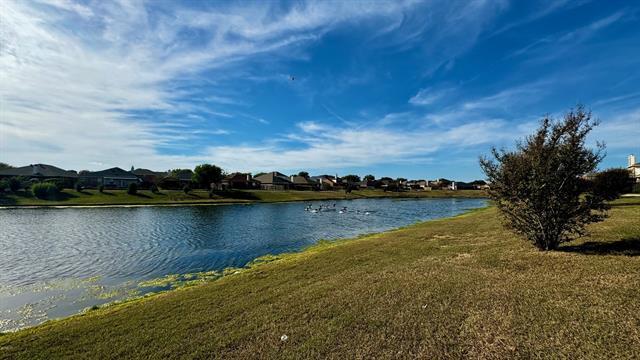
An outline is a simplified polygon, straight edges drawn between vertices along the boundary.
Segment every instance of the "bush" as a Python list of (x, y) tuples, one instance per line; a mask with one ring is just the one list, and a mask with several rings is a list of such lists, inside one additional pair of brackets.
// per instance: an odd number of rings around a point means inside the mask
[(102, 184), (98, 186), (98, 191), (101, 193), (105, 192), (104, 191), (104, 184), (103, 186)]
[(158, 194), (159, 193), (159, 189), (158, 189), (157, 185), (153, 184), (150, 187), (150, 191), (155, 194)]
[(628, 169), (618, 168), (616, 169), (611, 169), (598, 173), (593, 180), (593, 193), (609, 201), (616, 199), (622, 194), (631, 192), (633, 188), (633, 179), (631, 178)]
[(54, 180), (51, 182), (55, 185), (59, 192), (63, 190), (65, 187), (65, 182), (61, 180), (57, 179), (55, 180)]
[(76, 183), (75, 185), (75, 189), (77, 192), (81, 192), (83, 191), (83, 187), (80, 183)]
[(9, 188), (9, 181), (5, 179), (0, 179), (0, 192), (2, 192), (6, 191), (7, 188)]
[(9, 178), (8, 185), (11, 191), (14, 192), (18, 191), (22, 186), (20, 179), (16, 177)]
[(31, 186), (31, 191), (36, 198), (43, 199), (52, 199), (56, 197), (59, 193), (59, 191), (55, 184), (48, 182), (44, 182), (40, 183), (36, 183)]
[(190, 186), (188, 184), (184, 186), (183, 189), (183, 190), (185, 194), (189, 194), (191, 191), (192, 190)]
[(541, 250), (551, 250), (557, 248), (559, 244), (575, 237), (584, 235), (586, 224), (603, 220), (607, 207), (602, 198), (590, 192), (585, 192), (583, 176), (593, 171), (603, 158), (604, 145), (598, 144), (598, 150), (594, 151), (585, 147), (586, 135), (598, 124), (590, 119), (592, 114), (579, 105), (578, 108), (567, 113), (562, 122), (553, 122), (548, 118), (543, 119), (540, 127), (535, 133), (516, 145), (516, 150), (510, 151), (492, 149), (494, 160), (481, 157), (480, 164), (491, 185), (490, 196), (495, 202), (505, 221), (505, 225), (525, 237)]
[(127, 193), (130, 195), (136, 195), (137, 193), (138, 187), (136, 183), (130, 183), (128, 186)]

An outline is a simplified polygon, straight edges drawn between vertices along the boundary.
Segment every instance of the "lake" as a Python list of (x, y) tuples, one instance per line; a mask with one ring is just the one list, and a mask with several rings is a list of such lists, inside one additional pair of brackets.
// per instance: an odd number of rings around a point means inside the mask
[(231, 267), (241, 267), (259, 256), (300, 250), (323, 239), (330, 240), (384, 231), (421, 221), (453, 216), (468, 210), (485, 206), (486, 199), (361, 199), (353, 200), (213, 206), (107, 208), (21, 209), (0, 209), (0, 331), (8, 331), (38, 324), (48, 319), (68, 316), (93, 306), (167, 289), (189, 281), (204, 281), (218, 276), (221, 270)]

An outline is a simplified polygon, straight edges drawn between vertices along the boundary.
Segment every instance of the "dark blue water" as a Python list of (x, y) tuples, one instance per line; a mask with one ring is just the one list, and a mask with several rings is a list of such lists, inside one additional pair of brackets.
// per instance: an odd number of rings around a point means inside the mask
[[(299, 250), (322, 239), (336, 239), (383, 231), (425, 220), (451, 216), (486, 205), (484, 199), (429, 199), (417, 200), (361, 199), (363, 200), (216, 206), (112, 208), (23, 209), (0, 209), (0, 331), (10, 330), (39, 323), (50, 318), (70, 315), (88, 307), (159, 289), (140, 286), (140, 282), (173, 274), (195, 273), (242, 266), (259, 256)], [(313, 210), (323, 205), (322, 212), (304, 211), (310, 203)]]

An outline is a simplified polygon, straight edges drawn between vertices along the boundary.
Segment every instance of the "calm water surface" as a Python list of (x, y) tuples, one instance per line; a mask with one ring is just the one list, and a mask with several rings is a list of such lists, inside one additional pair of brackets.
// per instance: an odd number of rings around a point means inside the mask
[[(18, 209), (0, 209), (0, 331), (14, 330), (53, 318), (71, 315), (92, 306), (172, 287), (167, 282), (148, 282), (172, 274), (189, 274), (242, 266), (259, 256), (298, 250), (322, 239), (336, 239), (383, 231), (425, 220), (452, 216), (470, 209), (486, 206), (484, 199), (423, 199), (417, 200), (361, 199), (363, 200), (217, 206), (123, 208)], [(304, 210), (308, 205), (318, 209), (322, 204), (325, 209), (316, 213)], [(206, 278), (212, 274), (187, 275), (187, 279)], [(347, 206), (347, 211), (340, 214), (340, 208)]]

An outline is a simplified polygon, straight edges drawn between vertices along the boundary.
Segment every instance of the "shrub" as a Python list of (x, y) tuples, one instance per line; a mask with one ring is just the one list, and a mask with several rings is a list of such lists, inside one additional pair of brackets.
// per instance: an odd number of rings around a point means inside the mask
[(137, 192), (138, 188), (136, 183), (130, 183), (128, 186), (127, 192), (129, 195), (133, 195), (137, 194)]
[(7, 188), (9, 188), (9, 181), (5, 179), (0, 179), (0, 192), (2, 192), (6, 191)]
[(157, 186), (158, 185), (152, 184), (150, 187), (151, 192), (155, 194), (159, 193), (159, 190)]
[(185, 194), (189, 194), (191, 191), (192, 190), (190, 186), (188, 184), (184, 186), (183, 189), (183, 190)]
[(18, 191), (22, 186), (20, 179), (16, 177), (13, 177), (8, 179), (8, 185), (11, 191), (14, 192)]
[(76, 183), (75, 185), (75, 189), (77, 192), (81, 192), (83, 191), (83, 187), (80, 183)]
[(603, 158), (604, 145), (598, 143), (598, 150), (592, 150), (585, 147), (585, 140), (587, 135), (598, 123), (591, 120), (591, 113), (580, 106), (566, 114), (563, 121), (555, 122), (548, 118), (543, 119), (540, 127), (535, 133), (516, 145), (516, 150), (510, 151), (492, 149), (494, 160), (480, 158), (480, 164), (491, 185), (490, 196), (495, 202), (505, 221), (505, 225), (525, 237), (541, 250), (555, 249), (561, 243), (584, 234), (585, 226), (589, 223), (603, 220), (607, 206), (601, 197), (585, 191), (583, 176), (593, 171)]
[(618, 168), (616, 169), (611, 169), (598, 173), (593, 180), (593, 193), (609, 201), (616, 199), (622, 194), (631, 192), (633, 187), (633, 179), (631, 178), (628, 169)]
[(100, 193), (103, 193), (104, 191), (104, 184), (103, 186), (102, 184), (98, 186), (98, 189)]
[(36, 183), (31, 186), (31, 191), (34, 196), (40, 199), (52, 199), (56, 197), (59, 193), (59, 191), (55, 184), (48, 182), (44, 182), (40, 183)]
[(54, 180), (51, 182), (55, 185), (59, 192), (63, 190), (65, 187), (65, 182), (61, 180), (57, 179), (55, 180)]

